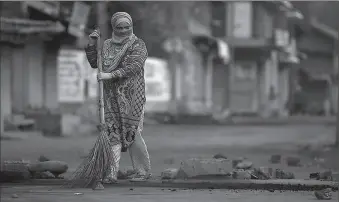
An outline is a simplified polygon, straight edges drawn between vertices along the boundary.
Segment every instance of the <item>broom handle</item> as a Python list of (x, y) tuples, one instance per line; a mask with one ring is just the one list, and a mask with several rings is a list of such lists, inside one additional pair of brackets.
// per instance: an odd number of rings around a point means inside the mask
[[(103, 89), (103, 82), (101, 79), (99, 82), (99, 108), (100, 122), (101, 124), (105, 124), (104, 111), (104, 106)], [(100, 36), (97, 40), (97, 59), (98, 73), (102, 72), (102, 58), (101, 53), (102, 47), (101, 42), (101, 38)]]

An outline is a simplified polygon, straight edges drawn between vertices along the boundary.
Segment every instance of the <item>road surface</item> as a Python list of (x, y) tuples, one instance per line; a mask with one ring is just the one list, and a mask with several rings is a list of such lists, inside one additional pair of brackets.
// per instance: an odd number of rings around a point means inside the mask
[[(277, 191), (273, 192), (265, 191), (251, 191), (213, 190), (174, 190), (154, 188), (135, 188), (132, 190), (129, 188), (117, 188), (119, 187), (108, 188), (102, 191), (93, 191), (88, 189), (63, 190), (58, 188), (52, 189), (49, 187), (30, 187), (18, 186), (16, 187), (12, 187), (2, 188), (1, 199), (2, 202), (40, 202), (58, 202), (62, 201), (83, 202), (94, 202), (92, 201), (103, 202), (111, 201), (128, 202), (132, 201), (141, 202), (178, 202), (185, 201), (204, 202), (208, 201), (223, 202), (287, 202), (295, 201), (300, 202), (307, 202), (316, 200), (312, 192), (281, 192)], [(333, 199), (329, 201), (338, 201), (338, 194), (333, 192)], [(14, 196), (18, 198), (13, 198)]]
[[(181, 161), (193, 157), (203, 157), (210, 158), (217, 153), (221, 153), (229, 158), (242, 157), (246, 157), (253, 162), (255, 166), (267, 166), (271, 154), (281, 154), (285, 156), (294, 155), (298, 155), (297, 152), (298, 145), (315, 144), (326, 144), (333, 143), (335, 138), (335, 128), (330, 126), (315, 125), (295, 126), (271, 126), (267, 127), (259, 126), (202, 126), (194, 125), (188, 126), (182, 125), (178, 126), (174, 125), (145, 125), (143, 136), (147, 144), (150, 153), (153, 175), (159, 175), (165, 168), (178, 167)], [(40, 155), (45, 155), (51, 159), (64, 161), (68, 163), (70, 171), (74, 170), (80, 163), (82, 159), (92, 147), (97, 136), (77, 136), (58, 138), (47, 138), (35, 133), (21, 134), (27, 138), (20, 140), (7, 140), (1, 142), (1, 159), (16, 159), (20, 158), (32, 161), (36, 161)], [(308, 178), (309, 172), (317, 171), (318, 168), (292, 168), (291, 172), (296, 172), (299, 178)], [(121, 167), (124, 168), (131, 165), (128, 153), (124, 153), (121, 160)], [(278, 168), (289, 169), (284, 165), (278, 164)], [(309, 159), (302, 159), (302, 163), (308, 163)]]

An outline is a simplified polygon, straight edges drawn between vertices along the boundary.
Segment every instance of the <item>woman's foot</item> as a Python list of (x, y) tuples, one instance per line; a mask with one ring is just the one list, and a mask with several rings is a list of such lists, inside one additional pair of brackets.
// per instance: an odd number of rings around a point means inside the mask
[(94, 183), (92, 187), (93, 190), (104, 190), (104, 187), (101, 181), (98, 181)]
[(130, 181), (133, 182), (141, 182), (146, 181), (151, 178), (151, 174), (136, 174), (132, 176), (131, 175)]
[(107, 178), (103, 180), (103, 183), (106, 184), (117, 184), (117, 180), (112, 178)]

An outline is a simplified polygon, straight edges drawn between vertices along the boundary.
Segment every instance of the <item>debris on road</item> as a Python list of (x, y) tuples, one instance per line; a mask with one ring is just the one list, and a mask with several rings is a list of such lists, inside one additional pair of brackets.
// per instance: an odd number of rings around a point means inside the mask
[(3, 182), (11, 182), (16, 181), (25, 180), (30, 178), (30, 174), (28, 168), (29, 161), (19, 160), (4, 160), (6, 161), (1, 161), (0, 176), (0, 181)]
[(281, 163), (282, 156), (279, 154), (274, 154), (276, 155), (272, 155), (270, 159), (270, 162), (273, 164), (277, 164)]
[(273, 169), (268, 167), (259, 167), (259, 169), (255, 168), (254, 170), (253, 175), (257, 177), (257, 179), (262, 180), (267, 180), (272, 178), (273, 174)]
[(20, 197), (16, 194), (12, 194), (11, 197), (12, 198), (18, 198)]
[(329, 188), (324, 189), (319, 191), (315, 191), (314, 194), (318, 200), (331, 200), (332, 198), (332, 190)]
[(328, 171), (320, 172), (319, 179), (320, 180), (332, 181), (333, 180), (332, 171), (330, 170), (326, 170)]
[(242, 169), (238, 169), (232, 172), (234, 173), (232, 175), (234, 180), (235, 179), (243, 180), (247, 180), (251, 179), (251, 171)]
[(277, 179), (295, 179), (295, 175), (291, 172), (287, 172), (280, 169), (276, 169), (275, 174), (274, 178), (275, 177)]
[(310, 173), (309, 178), (312, 179), (318, 180), (331, 181), (335, 180), (333, 176), (333, 174), (331, 170), (325, 170), (327, 171), (312, 173)]
[(167, 168), (169, 169), (165, 169), (161, 174), (161, 179), (175, 179), (177, 176), (179, 169), (175, 168)]
[(223, 176), (221, 175), (226, 175), (232, 172), (233, 170), (232, 161), (227, 159), (213, 159), (215, 158), (207, 159), (192, 158), (182, 162), (180, 168), (189, 178), (199, 176), (214, 175), (214, 176), (218, 175)]
[(40, 162), (50, 161), (51, 160), (43, 155), (41, 155), (38, 160)]
[(319, 180), (320, 178), (320, 173), (318, 172), (314, 173), (310, 173), (309, 178), (312, 179)]
[(236, 169), (248, 169), (252, 168), (253, 164), (253, 162), (246, 160), (239, 162), (236, 166), (235, 165)]
[(68, 165), (66, 162), (60, 161), (46, 161), (44, 162), (40, 162), (29, 164), (28, 169), (31, 173), (41, 172), (45, 172), (48, 171), (54, 175), (56, 179), (57, 178), (60, 177), (58, 176), (64, 173), (68, 170)]
[(298, 167), (301, 166), (301, 159), (298, 157), (297, 157), (290, 156), (286, 158), (286, 162), (288, 166), (294, 167)]
[(232, 167), (235, 168), (236, 168), (237, 165), (241, 162), (245, 160), (245, 158), (241, 157), (237, 158), (232, 160)]
[(45, 172), (33, 172), (31, 177), (34, 179), (55, 179), (55, 176), (51, 173), (47, 171)]
[(217, 154), (212, 157), (215, 159), (228, 159), (226, 156), (220, 153)]
[(121, 180), (126, 179), (127, 179), (131, 176), (137, 173), (135, 171), (132, 167), (127, 167), (127, 168), (123, 170), (119, 170), (117, 176), (117, 178)]

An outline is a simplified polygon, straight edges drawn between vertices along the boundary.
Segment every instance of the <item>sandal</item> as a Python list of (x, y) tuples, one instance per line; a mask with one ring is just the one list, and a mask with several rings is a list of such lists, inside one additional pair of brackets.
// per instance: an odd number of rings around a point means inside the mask
[(108, 178), (104, 179), (102, 182), (105, 184), (117, 184), (118, 183), (116, 179)]
[(145, 175), (141, 174), (137, 174), (135, 175), (131, 178), (130, 179), (129, 181), (132, 182), (142, 182), (146, 181), (151, 178), (151, 174), (143, 174)]

